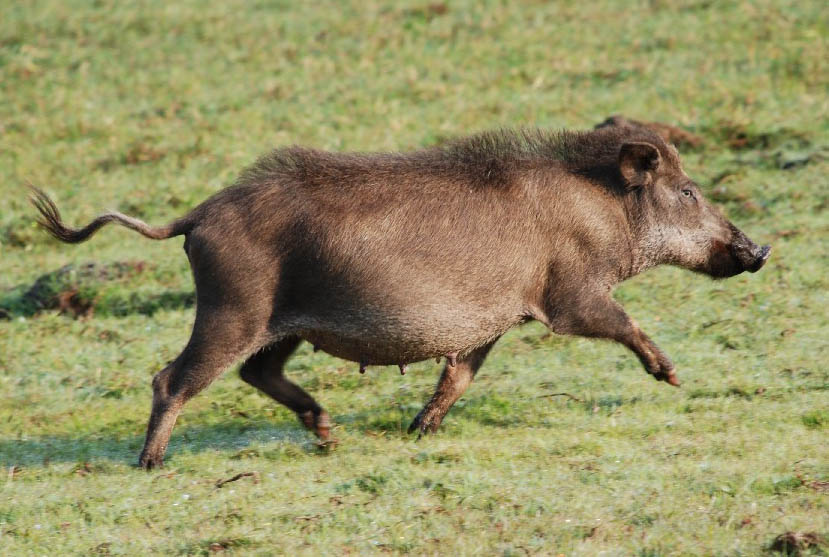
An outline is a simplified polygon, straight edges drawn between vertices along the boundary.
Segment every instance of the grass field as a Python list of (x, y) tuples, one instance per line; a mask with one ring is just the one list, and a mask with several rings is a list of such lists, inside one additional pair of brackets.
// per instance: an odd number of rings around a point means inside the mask
[[(768, 551), (783, 532), (829, 534), (829, 185), (828, 9), (818, 1), (484, 2), (134, 2), (62, 0), (3, 3), (0, 29), (0, 554), (368, 554), (758, 555)], [(29, 180), (55, 196), (69, 222), (82, 223), (112, 207), (156, 223), (166, 223), (229, 183), (242, 168), (272, 146), (296, 143), (337, 150), (407, 150), (480, 129), (521, 126), (588, 128), (613, 113), (680, 125), (704, 138), (704, 146), (684, 154), (686, 169), (750, 237), (775, 249), (762, 272), (717, 282), (673, 268), (656, 269), (621, 286), (615, 296), (677, 364), (681, 390), (650, 380), (633, 355), (610, 343), (546, 335), (538, 324), (512, 331), (497, 345), (475, 382), (447, 417), (439, 434), (416, 442), (404, 430), (433, 389), (440, 368), (432, 362), (418, 364), (403, 378), (395, 368), (372, 368), (362, 377), (357, 366), (302, 347), (287, 372), (325, 405), (336, 422), (337, 448), (321, 453), (289, 412), (242, 383), (233, 369), (185, 407), (174, 433), (164, 470), (147, 473), (135, 467), (150, 409), (152, 376), (183, 348), (193, 319), (192, 282), (179, 239), (155, 243), (113, 226), (79, 247), (59, 245), (35, 226), (24, 185)], [(24, 294), (40, 275), (92, 261), (102, 267), (41, 282), (47, 292), (77, 288), (73, 304), (95, 308), (86, 318), (41, 307)], [(817, 541), (803, 553), (829, 552)], [(251, 473), (218, 488), (217, 481)]]

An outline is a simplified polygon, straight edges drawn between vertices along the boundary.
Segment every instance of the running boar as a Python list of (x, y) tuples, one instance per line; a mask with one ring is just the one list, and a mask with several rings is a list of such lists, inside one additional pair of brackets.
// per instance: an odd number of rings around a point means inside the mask
[(139, 465), (148, 468), (160, 466), (180, 408), (237, 360), (244, 359), (240, 378), (295, 411), (302, 423), (325, 441), (330, 437), (329, 416), (311, 396), (284, 376), (282, 366), (303, 339), (334, 356), (367, 365), (397, 365), (446, 356), (446, 365), (433, 396), (413, 422), (410, 430), (433, 431), (472, 380), (496, 340), (514, 326), (536, 319), (557, 333), (615, 340), (632, 350), (652, 377), (678, 386), (673, 364), (611, 297), (613, 286), (649, 268), (666, 263), (719, 278), (759, 270), (769, 257), (770, 246), (758, 247), (705, 200), (700, 189), (683, 171), (677, 151), (651, 130), (634, 127), (609, 127), (587, 132), (502, 131), (486, 133), (410, 153), (341, 154), (296, 147), (274, 150), (243, 172), (235, 184), (209, 198), (186, 216), (158, 228), (117, 212), (105, 213), (78, 230), (65, 225), (51, 199), (36, 189), (33, 199), (45, 228), (61, 242), (81, 243), (110, 221), (157, 240), (182, 235), (195, 281), (197, 307), (192, 336), (181, 354), (154, 377), (151, 415)]

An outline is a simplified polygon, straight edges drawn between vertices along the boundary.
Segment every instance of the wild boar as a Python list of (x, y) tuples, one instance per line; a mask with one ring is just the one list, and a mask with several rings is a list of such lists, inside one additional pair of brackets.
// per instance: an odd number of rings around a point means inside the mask
[(659, 122), (646, 122), (630, 119), (620, 115), (613, 115), (608, 118), (594, 127), (596, 129), (612, 126), (619, 127), (632, 127), (647, 128), (659, 135), (667, 142), (679, 148), (695, 148), (700, 147), (703, 143), (702, 138), (690, 132), (679, 127)]
[(304, 425), (326, 441), (330, 431), (329, 416), (311, 396), (284, 376), (282, 367), (302, 339), (337, 357), (367, 365), (398, 365), (445, 356), (447, 361), (434, 395), (412, 423), (411, 430), (434, 431), (474, 377), (496, 340), (514, 326), (536, 319), (557, 333), (616, 340), (632, 350), (652, 377), (678, 386), (673, 364), (611, 297), (613, 286), (649, 268), (667, 263), (719, 278), (759, 270), (769, 258), (770, 246), (758, 247), (705, 200), (699, 187), (684, 172), (676, 149), (652, 131), (639, 127), (609, 127), (586, 132), (505, 131), (489, 132), (408, 153), (333, 153), (298, 147), (276, 149), (243, 172), (235, 184), (212, 196), (184, 217), (157, 228), (118, 212), (105, 213), (80, 229), (66, 226), (53, 202), (39, 189), (32, 196), (44, 226), (57, 240), (82, 243), (106, 223), (115, 222), (156, 240), (182, 235), (195, 282), (197, 306), (192, 336), (181, 354), (154, 377), (152, 410), (139, 466), (160, 466), (180, 408), (235, 361), (242, 359), (241, 378), (294, 411)]

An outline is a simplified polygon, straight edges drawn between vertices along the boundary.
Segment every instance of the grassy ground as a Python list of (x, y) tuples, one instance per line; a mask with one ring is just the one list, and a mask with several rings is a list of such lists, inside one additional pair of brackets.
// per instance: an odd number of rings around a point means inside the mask
[[(829, 383), (827, 123), (827, 11), (821, 2), (487, 2), (137, 2), (63, 0), (7, 3), (0, 18), (0, 309), (0, 554), (355, 554), (379, 552), (429, 554), (754, 555), (765, 551), (785, 531), (829, 533)], [(436, 381), (438, 366), (424, 362), (402, 378), (394, 368), (374, 368), (361, 377), (354, 365), (302, 348), (288, 373), (320, 398), (337, 422), (338, 448), (321, 454), (290, 413), (241, 383), (233, 370), (187, 406), (176, 427), (165, 470), (148, 473), (134, 468), (151, 404), (150, 378), (184, 345), (193, 316), (191, 280), (179, 239), (157, 244), (112, 227), (81, 247), (60, 246), (34, 227), (23, 184), (30, 179), (56, 196), (71, 222), (85, 221), (104, 208), (117, 208), (156, 223), (166, 222), (230, 182), (238, 171), (270, 146), (297, 143), (342, 150), (409, 149), (475, 130), (501, 126), (589, 127), (614, 113), (680, 124), (704, 138), (704, 147), (685, 154), (686, 168), (752, 238), (775, 246), (771, 262), (761, 273), (718, 282), (665, 267), (623, 284), (616, 296), (676, 362), (684, 385), (679, 391), (648, 379), (633, 356), (613, 344), (549, 336), (536, 324), (514, 331), (499, 343), (469, 392), (450, 413), (439, 435), (416, 442), (403, 432)], [(94, 303), (94, 315), (82, 318), (39, 308), (23, 295), (37, 277), (70, 263), (140, 261), (123, 272), (69, 277), (80, 289), (76, 298)], [(252, 472), (220, 488), (216, 481)]]

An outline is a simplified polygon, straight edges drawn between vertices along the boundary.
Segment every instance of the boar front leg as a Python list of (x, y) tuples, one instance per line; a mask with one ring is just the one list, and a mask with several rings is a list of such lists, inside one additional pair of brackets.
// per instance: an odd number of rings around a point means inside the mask
[(240, 370), (240, 377), (249, 384), (255, 387), (295, 412), (300, 422), (319, 437), (321, 441), (329, 441), (331, 426), (329, 416), (311, 396), (299, 386), (285, 378), (283, 371), (284, 364), (302, 340), (297, 337), (288, 337), (268, 346), (245, 361)]
[(626, 346), (636, 354), (647, 372), (656, 379), (676, 386), (680, 384), (675, 374), (674, 364), (638, 326), (617, 302), (608, 296), (583, 301), (572, 308), (562, 309), (561, 307), (551, 308), (550, 314), (556, 316), (549, 320), (550, 328), (556, 333), (614, 340)]
[(448, 358), (434, 394), (429, 401), (414, 419), (408, 429), (409, 434), (418, 429), (419, 435), (436, 432), (449, 409), (462, 395), (471, 383), (475, 375), (495, 342), (495, 341), (478, 348), (461, 358), (457, 358), (454, 362)]

